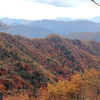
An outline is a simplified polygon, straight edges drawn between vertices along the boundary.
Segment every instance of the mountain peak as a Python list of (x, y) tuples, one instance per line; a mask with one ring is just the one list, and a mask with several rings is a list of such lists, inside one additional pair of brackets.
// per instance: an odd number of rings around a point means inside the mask
[(52, 35), (51, 33), (48, 37), (47, 35), (47, 39), (49, 37), (61, 37), (61, 36), (54, 33)]

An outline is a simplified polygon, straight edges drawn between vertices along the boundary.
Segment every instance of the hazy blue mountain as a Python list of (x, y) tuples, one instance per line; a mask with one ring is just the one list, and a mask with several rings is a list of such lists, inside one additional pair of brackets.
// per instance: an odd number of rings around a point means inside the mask
[(97, 17), (87, 18), (73, 18), (67, 17), (63, 18), (59, 17), (53, 20), (62, 21), (69, 21), (82, 20), (92, 21), (95, 22), (100, 23), (100, 16), (95, 16)]
[(96, 23), (91, 21), (82, 20), (72, 21), (68, 21), (64, 22), (66, 21), (61, 21), (47, 20), (42, 20), (40, 21), (35, 21), (29, 24), (28, 25), (32, 27), (40, 27), (51, 30), (60, 32), (64, 34), (72, 33), (77, 32), (96, 32), (100, 31), (100, 23)]
[(63, 17), (59, 17), (53, 20), (62, 21), (70, 21), (77, 20), (69, 17), (61, 18)]
[(92, 21), (98, 23), (100, 23), (100, 16), (95, 16), (97, 17), (89, 18), (82, 18), (79, 20), (83, 20)]
[[(7, 23), (11, 24), (12, 23), (16, 22), (17, 23), (13, 25), (9, 30), (6, 30), (4, 31), (12, 34), (19, 34), (23, 36), (30, 37), (28, 38), (44, 37), (53, 33), (60, 35), (69, 34), (69, 33), (82, 32), (80, 33), (85, 32), (99, 32), (100, 30), (100, 23), (98, 23), (90, 21), (83, 20), (69, 21), (63, 21), (47, 20), (42, 20), (34, 21), (19, 19), (20, 20), (16, 19), (15, 19), (3, 18), (5, 19), (1, 19), (3, 20)], [(21, 25), (21, 24), (25, 24), (26, 25)], [(19, 25), (16, 25), (17, 24)]]
[(23, 25), (15, 25), (13, 26), (9, 29), (7, 30), (3, 30), (6, 32), (12, 34), (17, 34), (30, 38), (38, 38), (45, 37), (53, 33), (57, 34), (62, 35), (62, 33), (50, 30), (45, 29), (43, 28), (35, 27), (31, 27)]
[[(7, 24), (16, 24), (14, 25), (22, 24), (26, 25), (34, 21), (38, 21), (37, 20), (33, 20), (19, 19), (15, 19), (4, 17), (6, 18), (0, 18), (0, 21), (2, 21)], [(76, 18), (64, 17), (66, 18), (59, 17), (53, 20), (57, 21), (70, 21), (83, 20), (91, 21), (99, 23), (100, 21), (100, 16), (95, 16), (97, 17), (89, 18)]]
[(99, 22), (100, 24), (100, 16), (97, 16), (92, 18), (86, 19), (88, 20), (96, 22)]
[(64, 35), (61, 36), (67, 38), (72, 39), (79, 39), (90, 40), (94, 40), (100, 42), (100, 32), (75, 32), (77, 33), (72, 33)]
[(6, 18), (1, 18), (0, 21), (2, 21), (7, 24), (8, 24), (12, 25), (10, 24), (17, 25), (21, 24), (26, 25), (34, 21), (32, 20), (20, 19), (13, 19), (5, 17)]

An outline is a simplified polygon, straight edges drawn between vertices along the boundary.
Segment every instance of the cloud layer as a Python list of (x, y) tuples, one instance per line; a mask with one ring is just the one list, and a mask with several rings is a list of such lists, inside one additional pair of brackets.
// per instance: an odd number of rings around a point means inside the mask
[[(100, 7), (95, 4), (90, 0), (68, 0), (70, 1), (66, 0), (47, 0), (49, 1), (45, 0), (0, 0), (0, 17), (5, 17), (21, 19), (39, 20), (44, 19), (54, 19), (59, 17), (63, 17), (64, 19), (64, 17), (79, 18), (90, 18), (96, 16), (100, 16)], [(100, 3), (100, 0), (94, 0), (99, 3)]]
[(25, 0), (28, 1), (40, 3), (50, 4), (54, 6), (63, 7), (71, 7), (76, 6), (80, 4), (85, 4), (93, 1), (89, 0)]

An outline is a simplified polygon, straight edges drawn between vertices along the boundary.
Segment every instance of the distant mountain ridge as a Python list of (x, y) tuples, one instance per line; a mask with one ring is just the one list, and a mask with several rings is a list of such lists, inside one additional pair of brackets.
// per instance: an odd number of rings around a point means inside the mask
[[(10, 24), (14, 22), (15, 20), (17, 21), (16, 24), (12, 25), (10, 29), (8, 30), (2, 30), (5, 32), (12, 34), (19, 34), (23, 36), (25, 36), (29, 38), (38, 38), (45, 37), (53, 33), (63, 36), (62, 35), (70, 34), (68, 33), (84, 32), (99, 32), (100, 30), (100, 23), (96, 23), (91, 21), (82, 20), (70, 21), (63, 21), (47, 20), (41, 20), (35, 21), (25, 20), (9, 19), (5, 18), (4, 22), (5, 20), (5, 22)], [(91, 38), (92, 37), (88, 38), (91, 39)], [(98, 37), (99, 39), (99, 36)]]
[(76, 32), (96, 32), (100, 31), (100, 23), (96, 23), (91, 21), (82, 20), (72, 21), (63, 22), (65, 21), (60, 21), (46, 20), (43, 20), (39, 21), (35, 21), (27, 25), (29, 26), (36, 27), (40, 27), (51, 30), (60, 32), (64, 34), (66, 34)]
[(82, 32), (96, 32), (100, 31), (100, 23), (96, 23), (89, 21), (84, 21), (80, 20), (76, 21), (69, 21), (65, 22), (61, 21), (45, 20), (40, 20), (42, 21), (35, 21), (29, 24), (25, 25), (13, 25), (9, 30), (5, 30), (5, 32), (7, 32), (11, 34), (19, 34), (23, 36), (34, 38), (37, 37), (37, 38), (40, 37), (38, 38), (42, 37), (46, 37), (46, 36), (51, 34), (54, 33), (60, 35), (69, 34), (67, 33)]
[(50, 30), (44, 28), (38, 27), (31, 27), (24, 25), (15, 25), (13, 26), (9, 29), (4, 31), (6, 32), (14, 35), (17, 34), (30, 38), (40, 38), (38, 37), (42, 38), (47, 36), (53, 33), (55, 33), (59, 35), (62, 35), (62, 33), (56, 31)]
[(62, 21), (69, 21), (82, 20), (92, 21), (95, 22), (100, 23), (100, 16), (95, 16), (97, 17), (87, 18), (76, 18), (64, 17), (66, 18), (59, 17), (53, 20)]
[[(13, 24), (14, 23), (16, 25), (22, 24), (26, 25), (32, 22), (37, 21), (39, 20), (32, 20), (22, 19), (18, 19), (3, 17), (5, 18), (0, 18), (0, 21), (2, 21), (7, 24)], [(100, 23), (100, 16), (95, 16), (97, 17), (87, 18), (78, 18), (64, 17), (65, 18), (59, 17), (51, 20), (58, 21), (70, 21), (83, 20), (92, 21), (98, 23)]]
[(72, 33), (64, 35), (61, 36), (71, 39), (79, 39), (90, 40), (94, 40), (100, 42), (100, 32), (75, 32), (77, 33)]
[(21, 19), (15, 19), (4, 17), (6, 18), (1, 18), (0, 21), (2, 21), (7, 24), (12, 25), (17, 25), (21, 24), (26, 25), (34, 21), (35, 20), (31, 20)]

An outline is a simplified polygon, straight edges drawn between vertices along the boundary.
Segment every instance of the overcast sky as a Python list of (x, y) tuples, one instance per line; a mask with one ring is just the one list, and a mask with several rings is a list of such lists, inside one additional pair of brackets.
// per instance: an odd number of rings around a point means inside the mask
[[(24, 19), (36, 20), (47, 19), (52, 19), (60, 17), (64, 17), (79, 18), (89, 18), (97, 16), (100, 16), (100, 6), (98, 6), (95, 4), (90, 0), (0, 0), (0, 18), (5, 17), (21, 19), (21, 18)], [(99, 3), (100, 3), (100, 0), (94, 0)]]

